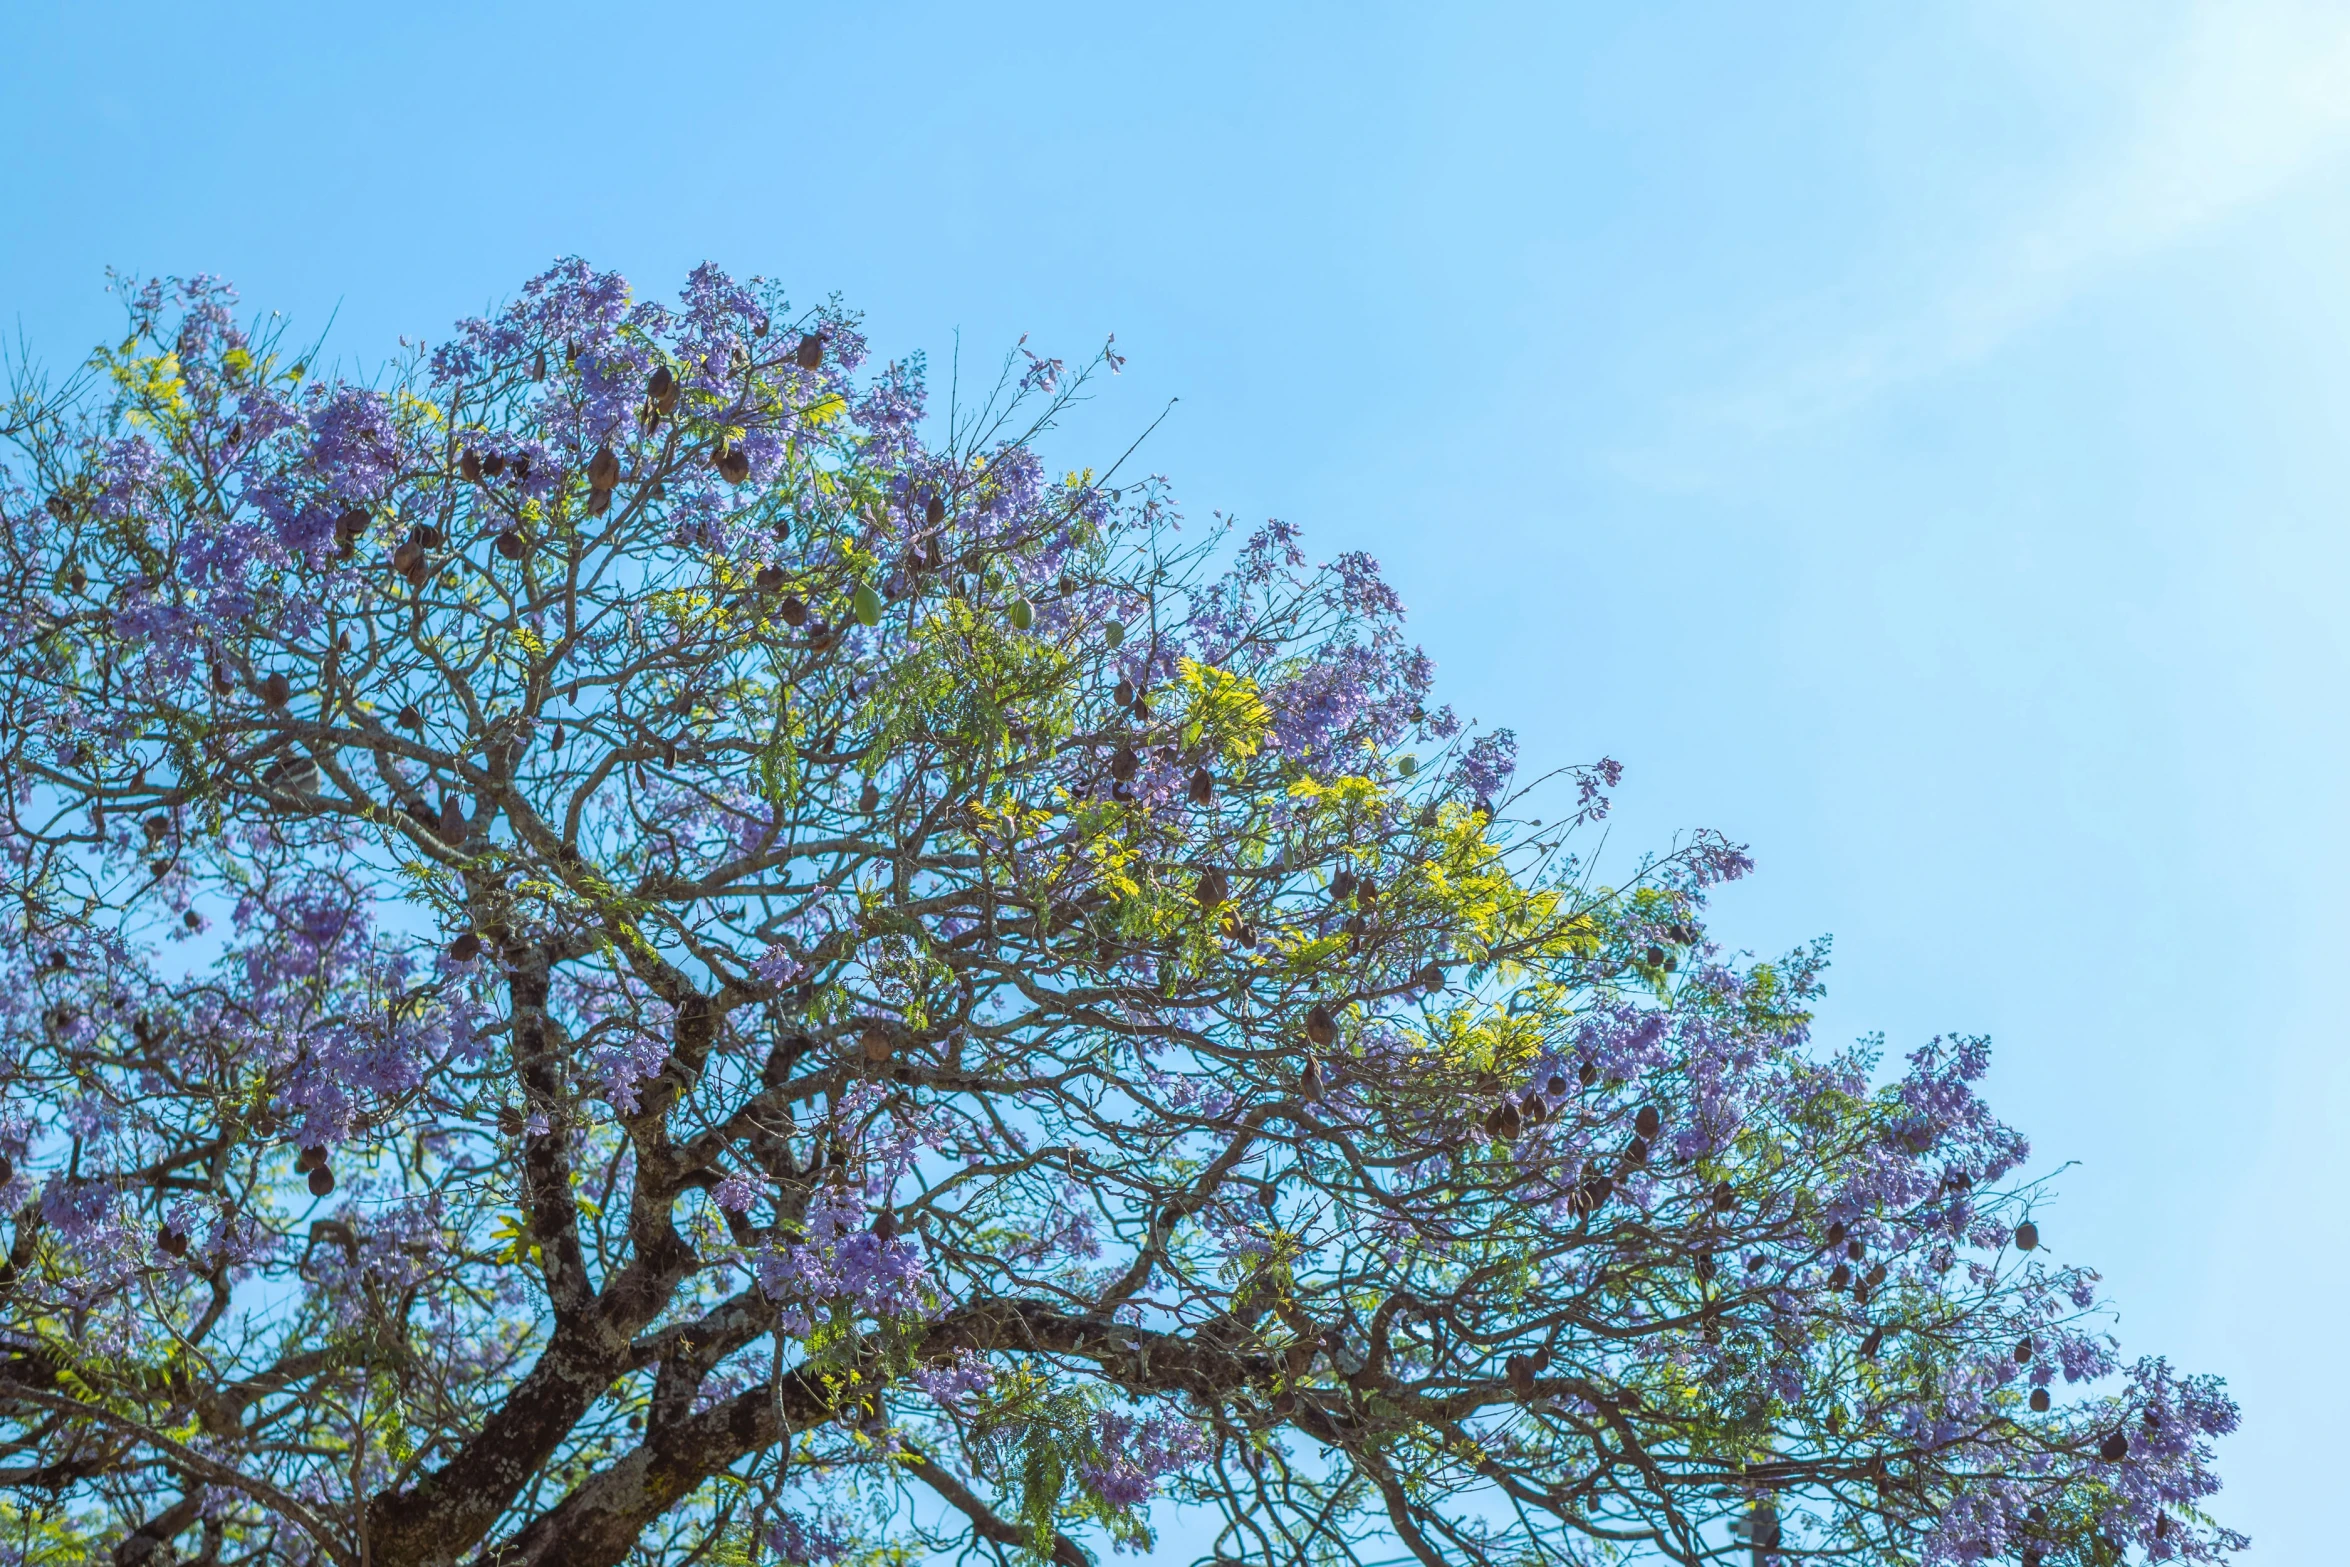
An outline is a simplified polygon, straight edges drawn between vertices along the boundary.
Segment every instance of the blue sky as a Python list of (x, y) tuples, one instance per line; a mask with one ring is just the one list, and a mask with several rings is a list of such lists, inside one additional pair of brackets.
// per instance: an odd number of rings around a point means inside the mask
[(359, 361), (491, 303), (556, 254), (576, 251), (665, 293), (704, 257), (862, 306), (881, 350), (994, 358), (1017, 337), (1078, 358), (1113, 331), (1130, 366), (1058, 439), (1071, 465), (1112, 457), (1173, 396), (1182, 400), (1145, 452), (1193, 508), (1299, 521), (1319, 549), (1367, 548), (1389, 565), (1459, 707), (1519, 730), (1535, 762), (1613, 755), (1628, 764), (1610, 855), (1710, 824), (1753, 844), (1761, 874), (1721, 900), (1718, 928), (1761, 950), (1835, 933), (1828, 1038), (1882, 1029), (1896, 1050), (1950, 1028), (1996, 1036), (1995, 1101), (2065, 1174), (2050, 1243), (2105, 1268), (2127, 1345), (2228, 1376), (2247, 1409), (2221, 1506), (2264, 1564), (2322, 1560), (2338, 1529), (2340, 1419), (2350, 1400), (2342, 1140), (2350, 1098), (2344, 1017), (2350, 456), (2350, 12), (2257, 0), (2203, 8), (2142, 0), (2110, 5), (869, 7), (11, 7), (0, 30), (0, 301), (37, 351), (67, 361), (116, 324), (102, 268), (219, 272)]

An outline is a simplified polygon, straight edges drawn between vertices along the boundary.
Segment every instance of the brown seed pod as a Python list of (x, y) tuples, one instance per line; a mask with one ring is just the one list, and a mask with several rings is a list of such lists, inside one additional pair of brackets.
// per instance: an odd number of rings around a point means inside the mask
[(871, 1233), (885, 1245), (894, 1240), (898, 1232), (898, 1223), (894, 1210), (884, 1208), (875, 1215), (870, 1227)]
[(1590, 1087), (1598, 1080), (1599, 1070), (1595, 1063), (1585, 1062), (1578, 1069), (1578, 1081), (1582, 1087)]
[(608, 513), (611, 505), (611, 491), (607, 489), (592, 489), (585, 505), (585, 509), (590, 516), (600, 517)]
[(445, 536), (437, 527), (427, 522), (416, 526), (412, 531), (412, 538), (422, 549), (429, 550), (440, 548), (446, 541)]
[(1342, 900), (1352, 896), (1357, 885), (1357, 876), (1349, 869), (1342, 868), (1335, 873), (1330, 884), (1330, 893), (1333, 900)]
[(1530, 1093), (1520, 1101), (1520, 1110), (1524, 1126), (1529, 1129), (1539, 1127), (1548, 1117), (1548, 1109), (1543, 1099), (1537, 1094)]
[(1112, 778), (1121, 783), (1131, 780), (1138, 768), (1139, 760), (1136, 753), (1130, 745), (1121, 744), (1110, 760), (1109, 769)]
[(616, 487), (620, 476), (620, 464), (617, 455), (609, 445), (604, 445), (592, 456), (587, 467), (587, 477), (592, 490), (608, 491)]
[(1829, 1276), (1829, 1286), (1833, 1289), (1841, 1290), (1849, 1284), (1851, 1277), (1850, 1269), (1846, 1264), (1839, 1262)]
[(823, 359), (824, 340), (819, 334), (805, 334), (795, 348), (794, 361), (799, 368), (812, 371), (821, 367)]
[(665, 414), (674, 411), (679, 392), (678, 381), (668, 366), (664, 364), (656, 367), (648, 378), (645, 395)]
[(484, 471), (482, 460), (477, 453), (469, 449), (461, 455), (459, 466), (462, 476), (469, 482), (479, 483), (483, 479)]
[(507, 459), (501, 454), (492, 452), (481, 459), (482, 470), (488, 477), (493, 479), (502, 475), (507, 465)]
[(158, 1247), (169, 1256), (176, 1258), (184, 1257), (188, 1249), (188, 1239), (184, 1234), (167, 1224), (160, 1228), (158, 1236)]
[(1535, 1373), (1532, 1361), (1526, 1355), (1512, 1354), (1505, 1359), (1505, 1374), (1513, 1392), (1520, 1400), (1529, 1400), (1535, 1395)]
[[(1443, 990), (1445, 983), (1445, 972), (1441, 964), (1432, 961), (1422, 966), (1415, 976), (1418, 987), (1424, 991), (1433, 992)], [(1558, 1094), (1564, 1091), (1563, 1079), (1553, 1078), (1556, 1085), (1551, 1091)]]
[(2108, 1436), (2100, 1446), (2099, 1457), (2106, 1462), (2120, 1462), (2128, 1456), (2130, 1449), (2130, 1441), (2126, 1435), (2117, 1431)]
[(2015, 1244), (2018, 1250), (2028, 1252), (2036, 1249), (2039, 1243), (2039, 1234), (2034, 1223), (2027, 1221), (2017, 1227), (2014, 1234)]
[(787, 576), (780, 567), (771, 564), (760, 567), (755, 576), (755, 584), (761, 592), (774, 592), (783, 588)]
[(1188, 792), (1191, 803), (1204, 806), (1212, 802), (1214, 794), (1214, 775), (1203, 766), (1195, 770), (1190, 779)]
[(2035, 1349), (2034, 1341), (2027, 1337), (2018, 1343), (2013, 1353), (2013, 1359), (2018, 1364), (2029, 1364), (2034, 1357)]
[(747, 452), (739, 448), (733, 448), (722, 453), (716, 460), (716, 465), (722, 477), (732, 484), (740, 485), (748, 481), (751, 474), (751, 462)]
[(423, 719), (418, 709), (413, 705), (403, 706), (396, 721), (403, 726), (412, 730), (420, 730), (423, 724)]
[(877, 1065), (887, 1062), (892, 1054), (891, 1042), (885, 1026), (879, 1020), (867, 1022), (862, 1032), (860, 1042), (863, 1058), (868, 1064)]
[(1212, 868), (1201, 874), (1197, 886), (1197, 900), (1203, 911), (1212, 912), (1226, 901), (1229, 894), (1228, 879), (1224, 870)]
[(944, 522), (946, 515), (946, 506), (942, 499), (934, 495), (928, 498), (925, 504), (924, 515), (926, 525), (936, 527)]
[(1135, 699), (1135, 688), (1130, 680), (1122, 678), (1113, 690), (1113, 701), (1120, 707), (1131, 707)]
[(525, 552), (525, 543), (521, 533), (508, 528), (496, 536), (494, 543), (499, 554), (509, 560), (519, 560)]
[(1515, 1100), (1505, 1097), (1488, 1112), (1483, 1124), (1487, 1134), (1501, 1141), (1513, 1141), (1522, 1129), (1522, 1116)]
[(869, 814), (875, 812), (881, 804), (881, 793), (877, 785), (868, 780), (864, 785), (859, 798), (859, 811)]
[(787, 595), (780, 606), (780, 616), (787, 625), (796, 628), (804, 624), (809, 617), (805, 604), (795, 595)]
[(547, 373), (547, 355), (543, 346), (534, 352), (530, 372), (530, 379), (535, 382), (544, 380)]
[(1300, 1097), (1308, 1103), (1315, 1103), (1322, 1100), (1326, 1091), (1326, 1081), (1318, 1059), (1308, 1056), (1301, 1074), (1299, 1089)]
[(313, 1196), (322, 1198), (330, 1194), (335, 1188), (335, 1178), (330, 1168), (322, 1164), (310, 1172), (307, 1183), (309, 1191)]
[(290, 699), (291, 690), (290, 683), (284, 673), (272, 671), (263, 682), (262, 694), (266, 702), (272, 707), (284, 707)]
[(1309, 1010), (1305, 1024), (1305, 1030), (1308, 1040), (1318, 1048), (1326, 1048), (1333, 1044), (1338, 1036), (1334, 1017), (1325, 1004), (1318, 1003)]
[(1865, 1278), (1865, 1282), (1872, 1291), (1883, 1286), (1889, 1275), (1885, 1264), (1879, 1263), (1871, 1268)]
[(1841, 1220), (1830, 1224), (1827, 1233), (1827, 1244), (1832, 1247), (1840, 1244), (1845, 1240), (1847, 1233), (1847, 1227)]
[(1636, 1115), (1634, 1128), (1637, 1135), (1644, 1140), (1654, 1140), (1661, 1128), (1661, 1112), (1654, 1104), (1642, 1106)]
[(2049, 1389), (2042, 1387), (2033, 1390), (2029, 1398), (2029, 1407), (2033, 1412), (2046, 1413), (2051, 1407), (2052, 1401)]
[(1856, 1239), (1846, 1242), (1846, 1256), (1851, 1260), (1857, 1262), (1863, 1259), (1866, 1249), (1864, 1244)]

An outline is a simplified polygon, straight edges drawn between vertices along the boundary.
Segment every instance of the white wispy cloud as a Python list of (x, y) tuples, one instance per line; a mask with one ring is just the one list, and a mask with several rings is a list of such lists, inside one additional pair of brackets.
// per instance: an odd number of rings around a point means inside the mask
[[(2350, 150), (2350, 6), (2286, 0), (2240, 0), (2181, 9), (2162, 46), (2140, 55), (2110, 128), (2057, 186), (2023, 202), (1957, 252), (1920, 267), (1908, 294), (1878, 292), (1880, 315), (1856, 330), (1848, 321), (1829, 348), (1789, 359), (1726, 398), (1719, 411), (1757, 431), (1811, 422), (1856, 407), (1888, 389), (1980, 359), (2119, 268), (2180, 241), (2281, 191)], [(2123, 28), (2152, 19), (2153, 9), (2124, 8), (2109, 15)], [(2072, 33), (2063, 47), (2097, 50), (2099, 28)], [(2060, 69), (2041, 78), (2062, 85)]]

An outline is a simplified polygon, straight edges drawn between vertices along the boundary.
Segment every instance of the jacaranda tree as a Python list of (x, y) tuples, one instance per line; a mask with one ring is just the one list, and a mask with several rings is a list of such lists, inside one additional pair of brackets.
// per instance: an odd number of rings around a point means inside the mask
[(2092, 1274), (2034, 1220), (2025, 1144), (1978, 1100), (1979, 1040), (1927, 1042), (1900, 1067), (1806, 1040), (1824, 949), (1758, 962), (1706, 938), (1706, 893), (1749, 861), (1704, 833), (1603, 883), (1576, 833), (1605, 811), (1613, 763), (1521, 785), (1509, 734), (1457, 724), (1369, 558), (1310, 565), (1292, 528), (1185, 530), (1156, 480), (1045, 468), (1037, 439), (1095, 373), (1016, 353), (989, 395), (929, 410), (918, 358), (872, 367), (855, 316), (700, 270), (672, 309), (566, 261), (499, 313), (361, 379), (327, 372), (213, 282), (123, 284), (124, 336), (54, 383), (21, 366), (5, 417), (5, 985), (0, 987), (0, 1548), (15, 1562), (593, 1563), (1023, 1557), (1077, 1567), (1109, 1545), (1252, 1563), (1967, 1562), (2216, 1561), (2243, 1543), (2200, 1510), (2233, 1409), (2216, 1383), (2118, 1356)]

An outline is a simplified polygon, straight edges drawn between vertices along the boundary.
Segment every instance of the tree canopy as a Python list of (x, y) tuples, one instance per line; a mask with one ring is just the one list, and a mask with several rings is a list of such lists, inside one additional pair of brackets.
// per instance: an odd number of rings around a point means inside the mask
[(2216, 1561), (2244, 1543), (2202, 1510), (2234, 1409), (2216, 1381), (2120, 1355), (2094, 1274), (2038, 1222), (2025, 1142), (1977, 1097), (1984, 1042), (1936, 1038), (1897, 1063), (1808, 1039), (1826, 944), (1758, 960), (1706, 935), (1707, 892), (1750, 862), (1708, 832), (1606, 877), (1589, 849), (1616, 765), (1519, 780), (1512, 735), (1458, 723), (1367, 556), (1312, 563), (1293, 527), (1186, 526), (1161, 481), (1117, 466), (1055, 474), (1041, 447), (1069, 402), (1118, 366), (1013, 355), (992, 385), (933, 408), (919, 357), (874, 365), (857, 316), (701, 268), (672, 306), (566, 260), (497, 313), (367, 375), (331, 373), (214, 281), (121, 282), (125, 333), (60, 382), (20, 365), (6, 411), (0, 959), (0, 1550), (13, 1562), (424, 1564), (1088, 1559), (1152, 1544), (1241, 1563)]

